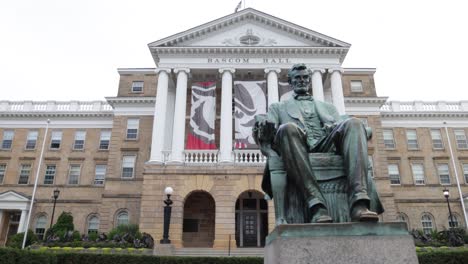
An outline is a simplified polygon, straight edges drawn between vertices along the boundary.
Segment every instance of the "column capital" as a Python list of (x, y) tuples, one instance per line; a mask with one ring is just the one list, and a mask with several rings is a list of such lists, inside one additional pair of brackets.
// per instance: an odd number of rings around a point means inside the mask
[(218, 72), (222, 74), (227, 71), (228, 71), (232, 74), (236, 73), (235, 72), (235, 69), (233, 68), (221, 68), (217, 71), (220, 71)]
[(323, 74), (324, 73), (327, 71), (323, 68), (310, 68), (312, 74), (315, 72), (319, 72)]
[(344, 73), (344, 69), (341, 67), (335, 67), (331, 68), (328, 68), (328, 71), (330, 74), (336, 71), (340, 72), (342, 74)]
[(190, 69), (188, 68), (176, 68), (172, 71), (177, 74), (177, 73), (181, 72), (184, 72), (188, 74), (190, 73)]
[(265, 68), (264, 71), (267, 75), (269, 72), (276, 72), (278, 75), (281, 71), (281, 69), (279, 68), (269, 67), (271, 68)]
[(162, 71), (167, 72), (165, 73), (170, 74), (171, 72), (171, 68), (164, 68), (160, 67), (162, 68), (157, 68), (155, 69), (155, 73), (158, 73)]

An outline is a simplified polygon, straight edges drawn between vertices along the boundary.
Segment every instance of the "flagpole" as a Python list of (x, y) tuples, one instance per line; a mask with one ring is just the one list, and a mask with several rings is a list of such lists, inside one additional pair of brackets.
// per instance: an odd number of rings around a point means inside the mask
[(37, 169), (35, 181), (32, 195), (27, 219), (26, 226), (23, 239), (22, 248), (23, 249), (25, 248), (28, 232), (30, 219), (31, 219), (32, 210), (35, 198), (35, 196), (37, 188), (39, 176), (42, 163), (42, 159), (46, 141), (47, 137), (48, 130), (50, 122), (50, 119), (47, 119), (47, 121), (44, 138), (43, 141), (40, 155), (38, 167)]

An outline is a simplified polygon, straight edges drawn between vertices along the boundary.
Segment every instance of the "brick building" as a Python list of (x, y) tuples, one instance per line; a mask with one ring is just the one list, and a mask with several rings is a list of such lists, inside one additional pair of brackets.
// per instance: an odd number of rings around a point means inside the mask
[[(31, 215), (30, 227), (40, 236), (49, 225), (52, 212), (52, 193), (57, 187), (61, 192), (57, 204), (55, 218), (63, 211), (72, 212), (76, 229), (82, 233), (105, 232), (122, 223), (134, 223), (158, 240), (162, 237), (164, 188), (170, 185), (174, 190), (170, 237), (176, 248), (191, 247), (227, 248), (229, 244), (234, 247), (263, 247), (265, 237), (274, 227), (273, 203), (265, 198), (260, 186), (265, 161), (257, 148), (240, 148), (235, 142), (239, 113), (234, 106), (237, 101), (233, 87), (237, 81), (259, 81), (265, 84), (265, 101), (268, 105), (279, 100), (288, 68), (295, 63), (305, 63), (313, 69), (312, 92), (316, 100), (332, 102), (341, 113), (361, 118), (374, 132), (369, 144), (370, 167), (386, 211), (381, 217), (381, 221), (406, 221), (411, 229), (443, 229), (449, 226), (449, 214), (442, 190), (448, 187), (456, 226), (466, 226), (460, 195), (467, 201), (468, 189), (468, 101), (452, 102), (386, 102), (388, 98), (377, 95), (373, 68), (345, 68), (341, 66), (349, 49), (349, 44), (248, 7), (243, 10), (149, 44), (157, 68), (132, 68), (118, 69), (120, 80), (116, 97), (106, 97), (106, 101), (46, 101), (0, 102), (0, 243), (5, 243), (6, 236), (24, 230), (36, 172), (40, 176), (36, 199)], [(215, 88), (212, 98), (214, 104), (212, 138), (214, 148), (186, 148), (189, 134), (192, 130), (193, 88), (195, 84), (210, 80)], [(40, 162), (40, 151), (45, 140), (44, 158)], [(51, 123), (44, 139), (47, 118)]]

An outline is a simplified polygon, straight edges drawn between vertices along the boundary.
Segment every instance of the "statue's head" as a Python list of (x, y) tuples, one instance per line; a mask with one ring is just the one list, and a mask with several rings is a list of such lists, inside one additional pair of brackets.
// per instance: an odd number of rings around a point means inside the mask
[(305, 94), (307, 93), (309, 89), (309, 85), (311, 81), (311, 71), (307, 67), (305, 64), (296, 64), (292, 66), (292, 67), (288, 72), (288, 82), (292, 87), (295, 93), (298, 94)]

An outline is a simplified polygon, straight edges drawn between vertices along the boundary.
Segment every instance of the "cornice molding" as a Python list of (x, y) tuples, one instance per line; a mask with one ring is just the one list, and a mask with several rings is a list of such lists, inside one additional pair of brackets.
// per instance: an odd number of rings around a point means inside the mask
[(141, 103), (154, 104), (156, 100), (156, 98), (154, 97), (105, 97), (107, 103), (113, 107), (117, 104), (132, 104)]
[(378, 104), (383, 105), (387, 101), (388, 97), (345, 97), (344, 99), (345, 103), (360, 104)]
[(0, 117), (16, 117), (14, 118), (23, 117), (47, 117), (54, 118), (75, 117), (113, 117), (113, 113), (111, 112), (5, 112), (1, 113), (0, 111)]
[(449, 117), (452, 118), (467, 118), (468, 116), (468, 112), (381, 112), (381, 116), (384, 118), (391, 118), (395, 117), (400, 118), (438, 118), (442, 117), (445, 118)]

